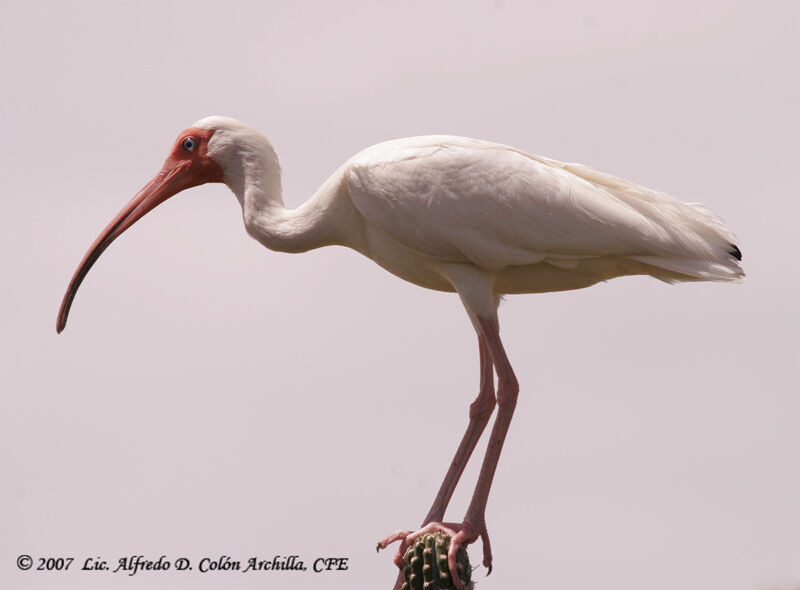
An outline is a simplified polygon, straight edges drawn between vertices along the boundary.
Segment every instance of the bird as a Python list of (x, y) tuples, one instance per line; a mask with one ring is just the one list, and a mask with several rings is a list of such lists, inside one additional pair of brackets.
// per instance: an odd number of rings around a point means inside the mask
[[(368, 147), (342, 164), (303, 205), (289, 210), (282, 201), (280, 161), (270, 141), (252, 126), (228, 117), (214, 116), (199, 120), (179, 134), (160, 171), (120, 211), (94, 241), (72, 276), (58, 312), (56, 331), (62, 332), (79, 285), (105, 249), (145, 214), (181, 191), (206, 183), (225, 183), (240, 202), (246, 232), (271, 251), (298, 253), (329, 245), (343, 245), (359, 252), (399, 278), (428, 289), (457, 293), (477, 334), (480, 369), (479, 393), (469, 407), (469, 423), (428, 513), (417, 531), (399, 529), (377, 542), (378, 550), (400, 543), (393, 562), (402, 569), (405, 549), (422, 534), (438, 530), (452, 536), (447, 560), (456, 588), (462, 588), (455, 561), (457, 550), (481, 539), (483, 563), (491, 574), (493, 559), (484, 515), (494, 475), (519, 394), (519, 384), (500, 337), (498, 306), (503, 295), (573, 290), (627, 275), (646, 275), (667, 283), (695, 281), (739, 282), (744, 278), (738, 241), (722, 220), (708, 209), (579, 164), (563, 163), (492, 142), (442, 134), (391, 140)], [(462, 522), (444, 522), (445, 511), (475, 447), (496, 409), (496, 414), (473, 495)]]

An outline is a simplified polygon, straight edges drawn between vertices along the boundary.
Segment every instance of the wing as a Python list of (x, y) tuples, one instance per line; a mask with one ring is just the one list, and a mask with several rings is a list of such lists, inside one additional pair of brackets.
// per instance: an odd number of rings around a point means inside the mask
[(570, 260), (608, 256), (626, 256), (636, 259), (700, 259), (731, 264), (733, 236), (716, 216), (704, 209), (578, 165), (560, 163), (489, 142), (444, 136), (433, 136), (392, 141), (369, 148), (352, 159), (345, 177), (353, 203), (362, 215), (405, 246), (430, 257), (445, 261), (467, 261), (489, 270), (548, 261), (567, 266)]

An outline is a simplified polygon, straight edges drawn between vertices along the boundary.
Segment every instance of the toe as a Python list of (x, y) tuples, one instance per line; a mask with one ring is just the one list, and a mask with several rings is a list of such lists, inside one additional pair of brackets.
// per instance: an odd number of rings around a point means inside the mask
[(376, 552), (384, 549), (393, 543), (397, 541), (402, 541), (408, 537), (412, 532), (405, 530), (398, 530), (384, 538), (379, 541), (376, 546)]
[(491, 547), (489, 539), (488, 532), (485, 527), (480, 534), (483, 550), (483, 564), (487, 569), (487, 576), (491, 574), (492, 568), (492, 556)]

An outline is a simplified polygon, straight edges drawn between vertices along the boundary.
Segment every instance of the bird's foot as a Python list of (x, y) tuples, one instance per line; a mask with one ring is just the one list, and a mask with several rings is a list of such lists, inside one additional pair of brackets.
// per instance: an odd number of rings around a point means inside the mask
[(400, 545), (394, 559), (394, 563), (401, 570), (395, 589), (399, 588), (402, 581), (402, 572), (407, 564), (404, 557), (407, 550), (418, 538), (426, 534), (440, 532), (449, 535), (451, 539), (448, 552), (448, 564), (453, 582), (458, 590), (462, 590), (461, 580), (457, 574), (456, 557), (459, 547), (465, 547), (480, 538), (483, 546), (483, 564), (487, 569), (487, 576), (492, 572), (492, 557), (490, 543), (485, 523), (482, 519), (476, 526), (466, 520), (462, 523), (451, 523), (431, 522), (416, 531), (398, 530), (378, 542), (376, 549), (379, 551), (386, 548), (396, 541), (400, 541)]

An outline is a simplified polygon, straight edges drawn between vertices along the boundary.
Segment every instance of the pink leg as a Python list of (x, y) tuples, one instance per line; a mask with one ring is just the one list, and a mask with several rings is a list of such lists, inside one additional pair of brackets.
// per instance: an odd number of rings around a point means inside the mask
[[(395, 588), (399, 588), (403, 581), (402, 571), (405, 566), (403, 556), (409, 545), (422, 534), (442, 530), (453, 536), (461, 525), (453, 523), (442, 524), (444, 514), (457, 484), (474, 449), (487, 424), (496, 404), (494, 392), (494, 374), (491, 356), (484, 336), (479, 335), (480, 374), (480, 389), (477, 397), (470, 406), (469, 423), (459, 446), (428, 514), (423, 521), (421, 529), (413, 534), (409, 531), (399, 530), (378, 543), (379, 550), (396, 541), (401, 541), (400, 546), (394, 560), (400, 569)], [(488, 548), (488, 538), (484, 542)]]
[(516, 404), (519, 390), (518, 382), (503, 347), (499, 333), (499, 326), (496, 320), (479, 318), (479, 322), (498, 376), (498, 388), (497, 395), (498, 413), (490, 437), (480, 474), (472, 498), (462, 525), (450, 545), (449, 558), (451, 571), (455, 571), (455, 556), (460, 545), (472, 543), (481, 536), (484, 546), (484, 564), (491, 573), (491, 553), (488, 543), (488, 536), (485, 521), (485, 510), (497, 465)]
[[(463, 523), (459, 524), (452, 523), (430, 522), (419, 531), (411, 534), (407, 531), (398, 531), (380, 542), (377, 547), (382, 548), (397, 540), (401, 540), (401, 547), (394, 561), (401, 569), (404, 565), (402, 556), (408, 545), (422, 533), (440, 530), (452, 535), (448, 558), (450, 570), (457, 589), (462, 585), (456, 574), (456, 555), (460, 546), (470, 544), (481, 537), (483, 545), (483, 562), (491, 574), (492, 558), (485, 520), (485, 510), (497, 465), (516, 405), (519, 389), (518, 382), (505, 352), (500, 338), (498, 321), (494, 319), (478, 318), (481, 331), (481, 346), (485, 345), (498, 376), (497, 404), (498, 410), (478, 480)], [(470, 435), (473, 424), (472, 418), (467, 432), (428, 517), (439, 516), (440, 496), (445, 508), (464, 466), (459, 469), (453, 467), (459, 464), (462, 450), (469, 450), (463, 461), (464, 465), (475, 444), (469, 447)], [(480, 403), (483, 389), (472, 407), (486, 406), (486, 402)], [(477, 434), (476, 441), (488, 421), (489, 411)], [(394, 589), (399, 588), (402, 581), (402, 573), (399, 577)], [(476, 408), (476, 416), (480, 414)]]
[(455, 488), (474, 449), (487, 424), (496, 404), (494, 390), (492, 361), (487, 345), (483, 336), (479, 336), (480, 372), (480, 388), (478, 396), (470, 406), (468, 426), (430, 510), (422, 523), (422, 527), (432, 522), (441, 522)]

